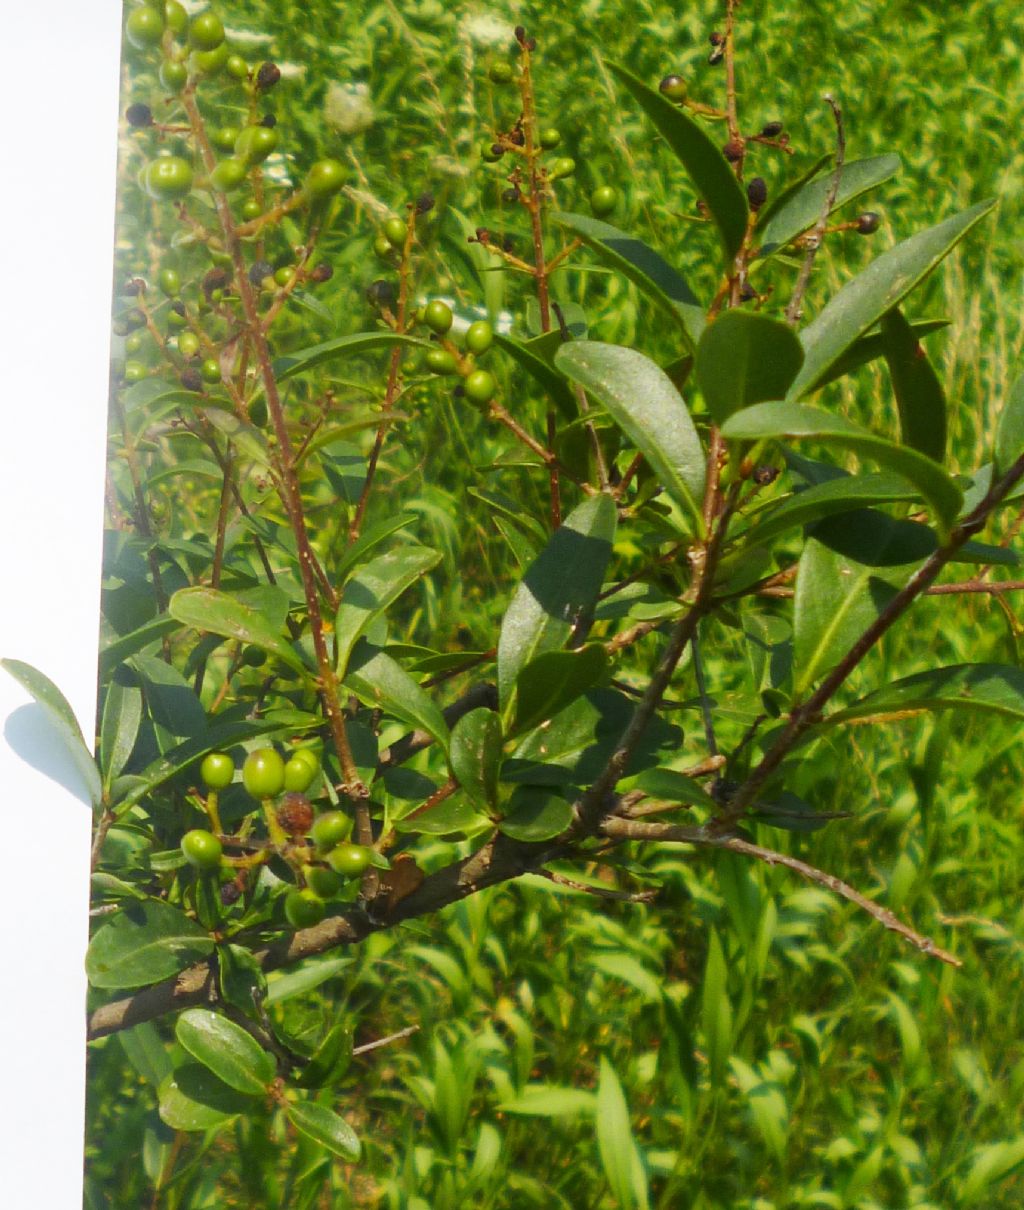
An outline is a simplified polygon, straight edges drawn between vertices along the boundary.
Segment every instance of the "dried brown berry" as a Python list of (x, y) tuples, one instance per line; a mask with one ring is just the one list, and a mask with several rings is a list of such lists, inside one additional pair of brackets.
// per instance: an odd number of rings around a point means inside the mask
[(525, 145), (525, 133), (520, 129), (516, 129), (509, 133), (508, 138), (511, 143), (516, 146), (521, 146)]
[(872, 234), (878, 230), (881, 220), (881, 216), (876, 212), (869, 211), (861, 214), (856, 221), (856, 229), (859, 234), (866, 235)]
[(761, 137), (768, 138), (774, 138), (781, 134), (783, 130), (783, 123), (780, 121), (773, 121), (765, 124), (760, 133)]
[(521, 25), (517, 25), (514, 30), (514, 38), (521, 44), (523, 43), (526, 37), (526, 33), (525, 28)]
[(429, 192), (425, 192), (418, 197), (415, 206), (415, 210), (418, 215), (422, 215), (428, 213), (434, 208), (435, 202), (433, 194)]
[(183, 388), (188, 391), (198, 392), (203, 389), (203, 380), (199, 370), (193, 367), (187, 367), (181, 373), (180, 378), (180, 382)]
[(487, 243), (490, 237), (490, 233), (488, 229), (484, 227), (479, 227), (475, 229), (475, 238), (477, 242), (483, 243)]
[(521, 194), (518, 186), (513, 186), (503, 191), (501, 197), (503, 202), (510, 203), (515, 203), (519, 201)]
[(755, 177), (747, 184), (747, 194), (749, 203), (752, 209), (757, 210), (764, 204), (767, 199), (767, 185), (763, 178), (759, 177)]
[(262, 90), (266, 91), (275, 86), (279, 81), (281, 77), (281, 72), (279, 67), (272, 62), (266, 62), (262, 64), (257, 73), (256, 80), (257, 87)]
[(771, 484), (778, 476), (780, 472), (779, 468), (769, 465), (760, 465), (754, 469), (752, 477), (754, 482), (760, 486), (765, 486)]
[(218, 266), (213, 268), (207, 272), (202, 281), (202, 288), (204, 293), (208, 298), (214, 291), (223, 289), (230, 280), (230, 275), (227, 269)]
[(745, 149), (745, 145), (742, 139), (731, 139), (723, 146), (722, 150), (725, 157), (728, 161), (733, 162), (739, 161), (743, 157)]
[(317, 283), (321, 283), (330, 279), (333, 275), (333, 267), (327, 261), (320, 261), (312, 270), (310, 274), (310, 280)]
[(144, 128), (153, 124), (153, 116), (150, 107), (143, 103), (133, 103), (125, 110), (125, 118), (129, 125), (136, 128)]
[(259, 287), (266, 278), (273, 275), (274, 270), (272, 265), (267, 260), (258, 260), (249, 268), (248, 275), (250, 281), (254, 286)]
[(713, 47), (724, 46), (725, 38), (724, 34), (719, 31), (712, 31), (709, 35), (709, 42)]
[(533, 37), (528, 37), (523, 43), (524, 48), (531, 53), (537, 50), (537, 40)]
[(290, 836), (303, 835), (309, 832), (314, 820), (314, 810), (307, 796), (297, 791), (284, 794), (276, 810), (277, 819), (283, 830)]

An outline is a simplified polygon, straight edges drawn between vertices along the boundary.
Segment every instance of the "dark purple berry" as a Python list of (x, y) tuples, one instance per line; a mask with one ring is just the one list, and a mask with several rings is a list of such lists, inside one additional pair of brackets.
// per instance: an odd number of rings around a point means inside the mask
[(312, 270), (310, 274), (310, 280), (317, 283), (321, 283), (330, 279), (333, 275), (334, 270), (330, 263), (321, 260)]
[(276, 127), (277, 123), (276, 115), (268, 113), (261, 118), (260, 125), (265, 128), (272, 129)]
[(518, 186), (513, 186), (503, 191), (501, 197), (503, 202), (510, 203), (515, 203), (519, 201), (521, 194)]
[(877, 231), (880, 225), (881, 217), (879, 213), (869, 211), (861, 214), (856, 221), (856, 229), (859, 234), (864, 235), (870, 235)]
[(523, 43), (524, 48), (529, 52), (534, 52), (537, 48), (537, 43), (535, 37), (528, 37)]
[(763, 178), (759, 177), (755, 177), (747, 184), (747, 194), (749, 203), (752, 209), (757, 210), (763, 205), (767, 199), (767, 185)]
[(179, 316), (184, 317), (186, 316), (186, 309), (184, 303), (179, 300), (174, 300), (170, 305), (170, 310)]
[(224, 267), (214, 267), (205, 274), (202, 283), (202, 288), (207, 298), (215, 291), (223, 289), (230, 280), (230, 274)]
[(748, 282), (744, 281), (741, 286), (740, 291), (740, 301), (750, 301), (757, 297), (756, 291), (753, 288)]
[(230, 906), (237, 902), (241, 896), (242, 892), (240, 888), (236, 883), (232, 881), (221, 886), (220, 891), (221, 903), (226, 906)]
[(181, 372), (180, 379), (181, 386), (187, 391), (198, 392), (203, 389), (203, 379), (199, 370), (193, 367), (187, 367)]
[(257, 87), (263, 91), (267, 91), (276, 85), (279, 81), (281, 77), (281, 72), (279, 67), (272, 62), (266, 62), (262, 64), (257, 73), (256, 80)]
[(771, 484), (778, 476), (780, 472), (778, 468), (770, 465), (760, 465), (755, 468), (752, 477), (754, 482), (760, 486), (765, 486)]
[(396, 300), (397, 296), (395, 287), (393, 283), (384, 279), (378, 279), (369, 286), (366, 291), (367, 300), (374, 306), (383, 307), (392, 305)]
[(514, 38), (521, 44), (523, 43), (526, 37), (526, 33), (525, 28), (521, 25), (517, 25), (514, 29)]
[(146, 289), (146, 284), (144, 278), (136, 277), (127, 281), (122, 288), (121, 293), (126, 296), (136, 296), (140, 294), (144, 294)]
[(417, 198), (415, 205), (415, 210), (418, 215), (422, 215), (428, 213), (434, 208), (435, 202), (433, 194), (429, 192), (425, 192)]
[(257, 260), (250, 268), (248, 272), (248, 276), (252, 285), (259, 287), (266, 278), (273, 275), (274, 270), (272, 265), (267, 260)]
[(709, 35), (709, 43), (714, 47), (724, 46), (725, 41), (725, 36), (719, 31), (712, 31)]
[(716, 45), (709, 54), (707, 60), (708, 64), (713, 66), (721, 63), (724, 58), (724, 45)]
[(521, 129), (517, 129), (509, 133), (508, 138), (511, 143), (516, 146), (525, 146), (525, 134)]
[(131, 127), (142, 128), (147, 127), (153, 124), (153, 117), (152, 112), (149, 106), (143, 103), (133, 103), (126, 109), (125, 116), (128, 123)]
[(773, 121), (765, 124), (760, 133), (763, 138), (774, 138), (781, 134), (783, 130), (783, 123), (780, 121)]

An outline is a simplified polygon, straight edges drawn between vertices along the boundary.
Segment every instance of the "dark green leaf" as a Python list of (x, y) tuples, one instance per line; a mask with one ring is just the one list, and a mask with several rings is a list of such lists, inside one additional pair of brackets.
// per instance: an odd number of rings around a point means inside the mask
[(993, 463), (997, 474), (1005, 473), (1024, 453), (1024, 375), (1020, 375), (1012, 385), (998, 419)]
[(844, 418), (809, 406), (792, 402), (770, 402), (758, 404), (734, 415), (722, 426), (723, 435), (730, 439), (755, 440), (770, 438), (797, 438), (813, 440), (875, 460), (915, 484), (925, 499), (934, 509), (939, 523), (945, 530), (956, 517), (962, 501), (960, 489), (936, 462), (915, 450), (898, 445), (850, 422)]
[(359, 1139), (352, 1127), (343, 1119), (325, 1106), (308, 1101), (288, 1105), (286, 1112), (289, 1121), (303, 1134), (321, 1147), (348, 1162), (354, 1162), (359, 1159), (361, 1151)]
[(971, 709), (1024, 719), (1024, 671), (1016, 667), (989, 663), (955, 665), (934, 669), (898, 680), (868, 695), (853, 705), (829, 716), (825, 721), (828, 726), (860, 718), (893, 713), (936, 711), (952, 708)]
[(224, 1084), (205, 1067), (197, 1063), (188, 1063), (179, 1067), (161, 1084), (159, 1096), (159, 1112), (161, 1120), (173, 1129), (189, 1132), (205, 1131), (218, 1127), (239, 1114), (251, 1111), (254, 1107), (253, 1100)]
[(888, 311), (901, 302), (915, 287), (995, 205), (994, 200), (988, 200), (909, 238), (881, 255), (836, 294), (811, 324), (800, 333), (806, 356), (802, 370), (790, 388), (789, 398), (798, 399), (816, 389), (837, 360)]
[(609, 63), (610, 69), (627, 88), (645, 111), (683, 165), (718, 229), (726, 255), (730, 262), (741, 246), (746, 232), (748, 211), (747, 199), (732, 169), (718, 146), (700, 125), (686, 113), (625, 68), (615, 63)]
[(258, 998), (266, 997), (267, 981), (262, 967), (250, 949), (243, 946), (223, 943), (217, 946), (217, 963), (219, 988), (224, 1001), (247, 1014), (251, 1014)]
[(648, 770), (633, 779), (632, 786), (643, 790), (652, 798), (678, 803), (682, 806), (701, 806), (713, 811), (718, 811), (718, 803), (693, 779), (675, 770), (661, 768)]
[(684, 401), (666, 374), (654, 362), (635, 350), (597, 342), (579, 341), (561, 347), (555, 362), (605, 408), (638, 450), (644, 455), (661, 484), (687, 514), (696, 534), (703, 532), (702, 505), (705, 474), (705, 456), (697, 431)]
[(517, 787), (509, 801), (499, 827), (502, 832), (515, 840), (526, 842), (538, 842), (553, 838), (566, 830), (572, 822), (573, 814), (571, 803), (553, 787), (526, 785)]
[(448, 728), (440, 711), (429, 696), (399, 664), (365, 639), (359, 639), (351, 654), (344, 683), (364, 704), (374, 708), (379, 708), (413, 728), (425, 730), (440, 742), (447, 754), (450, 741)]
[(569, 637), (575, 624), (584, 620), (598, 597), (611, 550), (616, 524), (616, 507), (610, 496), (600, 495), (587, 499), (572, 511), (528, 570), (516, 590), (503, 619), (497, 650), (498, 689), (503, 710), (509, 712), (518, 674), (537, 654), (561, 647)]
[(604, 1173), (616, 1205), (623, 1210), (647, 1210), (649, 1203), (646, 1179), (639, 1151), (633, 1136), (626, 1102), (620, 1082), (608, 1059), (601, 1055), (596, 1112), (596, 1125), (598, 1148)]
[(405, 546), (363, 564), (345, 585), (335, 618), (336, 667), (339, 677), (343, 677), (353, 647), (374, 620), (383, 614), (405, 590), (422, 577), (441, 560), (440, 552), (417, 546)]
[(276, 1073), (275, 1061), (249, 1033), (222, 1014), (201, 1008), (185, 1010), (178, 1019), (175, 1029), (177, 1040), (192, 1057), (205, 1066), (227, 1085), (240, 1092), (252, 1096), (259, 1096), (266, 1092)]
[(102, 771), (104, 792), (108, 792), (112, 783), (124, 768), (132, 752), (139, 730), (143, 713), (143, 702), (142, 693), (138, 686), (121, 684), (115, 677), (107, 687), (99, 738), (99, 761)]
[(556, 406), (564, 418), (570, 421), (576, 418), (579, 410), (576, 400), (563, 375), (554, 368), (554, 354), (562, 342), (559, 332), (549, 332), (524, 343), (496, 332), (495, 345), (507, 354), (541, 387), (545, 394)]
[(720, 1084), (725, 1077), (734, 1034), (733, 1011), (728, 992), (728, 967), (717, 930), (711, 928), (708, 953), (701, 989), (701, 1023), (704, 1035), (710, 1077), (713, 1084)]
[(816, 178), (826, 166), (833, 162), (832, 154), (824, 153), (815, 161), (811, 163), (798, 175), (789, 180), (784, 186), (772, 195), (758, 213), (757, 231), (763, 231), (776, 214), (800, 192), (808, 182)]
[(816, 527), (806, 544), (799, 563), (794, 604), (795, 699), (799, 700), (816, 680), (836, 664), (865, 629), (872, 623), (919, 564), (934, 548), (934, 536), (927, 528), (868, 509), (832, 518)]
[(416, 514), (407, 512), (375, 522), (364, 529), (356, 542), (348, 546), (338, 560), (334, 569), (335, 582), (342, 583), (351, 569), (359, 565), (367, 555), (391, 535), (418, 520)]
[[(830, 169), (801, 187), (771, 214), (759, 233), (761, 244), (759, 256), (764, 258), (785, 247), (792, 239), (813, 227), (820, 217), (833, 181), (834, 172)], [(900, 156), (893, 154), (849, 162), (843, 165), (839, 187), (833, 211), (898, 173), (901, 166)]]
[(726, 311), (705, 328), (697, 349), (696, 364), (697, 381), (713, 419), (720, 424), (734, 412), (760, 402), (784, 397), (803, 362), (804, 354), (799, 339), (788, 325), (760, 313), (733, 309)]
[(255, 646), (273, 655), (287, 666), (304, 675), (308, 675), (309, 671), (302, 657), (258, 608), (224, 592), (209, 587), (194, 587), (180, 590), (173, 595), (168, 606), (169, 613), (183, 624), (230, 638)]
[(25, 688), (43, 710), (65, 744), (67, 751), (82, 779), (92, 805), (98, 807), (102, 796), (101, 778), (95, 762), (90, 752), (73, 711), (63, 694), (51, 680), (32, 666), (16, 659), (0, 658), (0, 665)]
[(899, 308), (894, 308), (881, 318), (881, 333), (900, 418), (901, 441), (942, 464), (945, 459), (947, 427), (945, 393), (936, 373), (909, 323)]
[[(853, 372), (872, 361), (884, 356), (884, 341), (881, 331), (875, 331), (862, 336), (837, 359), (826, 374), (818, 382), (819, 389), (845, 375)], [(911, 331), (917, 340), (949, 326), (949, 321), (944, 319), (915, 321), (910, 324)]]
[(98, 671), (101, 682), (124, 660), (179, 628), (180, 624), (177, 620), (167, 615), (162, 615), (137, 629), (108, 643), (99, 653)]
[(596, 684), (602, 678), (608, 663), (607, 652), (601, 644), (591, 644), (580, 649), (569, 651), (548, 651), (534, 658), (520, 670), (516, 682), (516, 705), (514, 723), (510, 735), (528, 730), (556, 714)]
[(491, 710), (479, 708), (469, 712), (458, 721), (451, 733), (451, 761), (452, 771), (466, 795), (472, 802), (485, 809), (495, 806), (497, 799), (498, 776), (502, 755), (502, 730), (499, 716)]
[(463, 795), (457, 794), (440, 802), (422, 814), (404, 817), (393, 817), (392, 821), (397, 832), (443, 836), (473, 834), (491, 826), (488, 816), (483, 814)]
[(295, 1081), (299, 1086), (305, 1088), (322, 1088), (343, 1077), (351, 1058), (353, 1041), (351, 1026), (344, 1022), (340, 1022), (331, 1027)]
[(678, 323), (689, 345), (695, 346), (705, 325), (705, 311), (684, 278), (653, 249), (639, 239), (598, 219), (579, 214), (556, 212), (550, 217), (572, 231), (607, 264), (621, 273), (661, 307)]
[(379, 347), (391, 347), (398, 345), (426, 350), (432, 346), (426, 341), (393, 332), (377, 331), (336, 338), (322, 343), (292, 352), (275, 360), (273, 367), (276, 378), (280, 382), (304, 372), (328, 361)]
[(193, 688), (178, 670), (157, 656), (141, 653), (132, 657), (126, 664), (126, 670), (122, 675), (129, 675), (128, 670), (134, 671), (138, 676), (148, 714), (153, 723), (168, 736), (176, 740), (202, 735), (207, 729), (206, 714)]
[(177, 908), (158, 900), (126, 903), (109, 922), (101, 926), (93, 937), (86, 956), (86, 970), (90, 983), (97, 988), (114, 989), (142, 987), (174, 975), (188, 966), (209, 956), (215, 944), (207, 932)]

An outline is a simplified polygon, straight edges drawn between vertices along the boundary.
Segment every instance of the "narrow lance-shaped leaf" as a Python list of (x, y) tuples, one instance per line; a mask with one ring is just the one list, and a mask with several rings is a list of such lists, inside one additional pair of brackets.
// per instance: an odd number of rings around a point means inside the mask
[(609, 496), (597, 495), (575, 507), (521, 580), (503, 619), (497, 650), (498, 689), (503, 711), (509, 711), (519, 671), (540, 653), (563, 646), (576, 623), (583, 620), (597, 599), (611, 552), (617, 517), (615, 504)]
[(283, 381), (329, 361), (353, 354), (357, 354), (373, 348), (399, 345), (427, 350), (432, 346), (426, 341), (393, 332), (381, 332), (360, 333), (334, 339), (287, 354), (275, 360), (273, 367), (277, 381)]
[(685, 278), (663, 259), (659, 253), (638, 238), (598, 219), (575, 213), (562, 212), (551, 215), (553, 219), (580, 237), (604, 263), (620, 272), (663, 309), (680, 327), (689, 345), (695, 346), (705, 326), (705, 310), (696, 297)]
[(603, 1169), (617, 1206), (622, 1210), (647, 1210), (649, 1203), (647, 1183), (639, 1150), (633, 1136), (627, 1103), (617, 1075), (606, 1057), (601, 1057), (597, 1099), (596, 1124), (598, 1147)]
[[(785, 247), (792, 239), (811, 228), (818, 221), (833, 182), (834, 173), (830, 170), (804, 184), (762, 222), (758, 235), (761, 242), (759, 257), (764, 258)], [(832, 209), (835, 210), (897, 174), (901, 167), (900, 157), (894, 153), (850, 162), (843, 165), (838, 193)]]
[(631, 93), (654, 123), (686, 170), (718, 229), (726, 255), (731, 261), (741, 246), (746, 232), (748, 211), (747, 199), (732, 169), (716, 143), (696, 121), (621, 65), (609, 62), (609, 68)]
[(337, 582), (342, 582), (352, 568), (357, 566), (378, 546), (392, 534), (410, 525), (418, 519), (414, 513), (409, 512), (383, 519), (366, 527), (356, 542), (348, 546), (335, 565), (333, 573)]
[(219, 590), (205, 587), (184, 588), (172, 595), (167, 611), (183, 624), (251, 644), (271, 654), (295, 671), (308, 675), (309, 670), (301, 656), (268, 621), (259, 609)]
[(940, 463), (944, 461), (946, 449), (947, 425), (945, 392), (933, 367), (902, 311), (896, 307), (881, 318), (881, 334), (899, 414), (902, 443), (911, 446)]
[(824, 723), (829, 726), (867, 717), (896, 713), (936, 711), (954, 708), (994, 713), (1024, 720), (1024, 671), (1017, 667), (990, 663), (965, 663), (926, 671), (896, 681), (868, 695), (852, 705), (829, 716)]
[(101, 801), (102, 791), (100, 775), (73, 711), (65, 696), (48, 677), (30, 665), (16, 659), (0, 658), (0, 665), (25, 688), (42, 709), (61, 737), (77, 771), (81, 776), (92, 805), (97, 807)]
[(399, 663), (364, 639), (359, 639), (351, 654), (344, 681), (346, 687), (368, 706), (381, 709), (414, 729), (422, 729), (439, 741), (447, 754), (450, 742), (449, 730), (439, 709), (429, 696)]
[(339, 676), (343, 676), (353, 646), (375, 619), (383, 614), (403, 592), (441, 560), (441, 553), (419, 546), (407, 546), (381, 556), (361, 566), (345, 585), (335, 618), (336, 665)]
[(654, 362), (635, 350), (593, 341), (578, 341), (561, 348), (555, 362), (604, 407), (650, 465), (662, 486), (690, 518), (695, 534), (703, 533), (702, 505), (705, 475), (705, 456), (697, 430), (681, 396), (666, 374)]
[(1024, 374), (1016, 379), (1011, 388), (998, 420), (994, 457), (994, 466), (997, 474), (1001, 474), (1008, 470), (1024, 452)]
[(803, 362), (804, 354), (799, 339), (788, 325), (763, 314), (734, 309), (726, 311), (705, 328), (697, 349), (696, 362), (697, 380), (712, 417), (719, 425), (733, 413), (756, 403), (784, 397)]
[(138, 734), (143, 712), (142, 692), (137, 686), (121, 684), (115, 677), (107, 688), (100, 731), (99, 752), (104, 791), (108, 792), (113, 781), (121, 773), (131, 754)]
[(731, 417), (722, 427), (723, 435), (729, 439), (749, 440), (795, 438), (814, 440), (873, 459), (914, 483), (935, 512), (940, 526), (946, 530), (957, 515), (962, 501), (961, 490), (936, 462), (915, 450), (901, 446), (856, 425), (842, 417), (806, 405), (789, 402), (768, 402), (755, 405)]
[(543, 333), (529, 342), (519, 341), (495, 332), (495, 344), (515, 361), (540, 387), (556, 406), (565, 419), (572, 421), (578, 414), (578, 405), (563, 375), (554, 369), (552, 358), (562, 342), (559, 332)]
[(175, 1030), (177, 1039), (184, 1049), (230, 1087), (247, 1095), (258, 1096), (266, 1092), (275, 1075), (275, 1061), (249, 1033), (220, 1013), (200, 1008), (186, 1010), (178, 1019)]
[(834, 296), (817, 317), (801, 334), (806, 356), (803, 368), (790, 388), (789, 399), (800, 399), (818, 387), (838, 358), (891, 309), (903, 300), (995, 205), (995, 200), (988, 200), (907, 239), (881, 255)]

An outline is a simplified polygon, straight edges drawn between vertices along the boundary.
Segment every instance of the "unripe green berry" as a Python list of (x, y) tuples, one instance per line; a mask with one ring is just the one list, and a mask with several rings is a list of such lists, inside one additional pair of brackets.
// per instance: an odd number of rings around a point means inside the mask
[(193, 172), (190, 164), (185, 159), (175, 156), (166, 156), (151, 161), (143, 171), (144, 188), (151, 197), (160, 200), (175, 200), (185, 197), (191, 190), (193, 179)]
[(678, 74), (671, 74), (664, 77), (659, 84), (659, 90), (663, 96), (674, 101), (681, 101), (687, 96), (688, 88), (686, 80)]
[(283, 288), (289, 286), (295, 278), (295, 268), (287, 266), (282, 266), (276, 270), (273, 276), (276, 285)]
[(210, 136), (211, 142), (217, 149), (222, 151), (233, 152), (235, 143), (240, 134), (239, 128), (234, 126), (227, 126), (214, 129)]
[(310, 889), (293, 889), (286, 894), (284, 907), (286, 919), (295, 928), (311, 927), (323, 921), (326, 911), (324, 902)]
[(235, 141), (234, 150), (236, 155), (249, 164), (255, 164), (263, 161), (277, 148), (278, 140), (276, 130), (261, 126), (246, 126), (239, 134)]
[(180, 275), (175, 269), (167, 267), (160, 270), (157, 279), (157, 283), (161, 291), (168, 297), (174, 297), (180, 293), (181, 285)]
[(243, 765), (243, 784), (247, 792), (255, 799), (275, 798), (284, 788), (284, 761), (274, 748), (267, 748), (249, 752)]
[(123, 379), (126, 383), (131, 384), (141, 381), (146, 377), (146, 367), (139, 362), (130, 360), (125, 363), (123, 374)]
[(338, 894), (342, 885), (342, 878), (334, 871), (325, 867), (308, 865), (303, 868), (303, 875), (309, 889), (321, 900), (329, 900)]
[(424, 321), (429, 328), (438, 335), (444, 335), (451, 329), (454, 316), (449, 306), (440, 300), (431, 300), (426, 305), (424, 315)]
[(295, 754), (286, 761), (284, 771), (284, 787), (286, 791), (304, 793), (314, 782), (319, 772), (319, 764), (308, 760)]
[(373, 249), (376, 256), (382, 260), (389, 261), (392, 259), (394, 250), (391, 243), (382, 231), (374, 240)]
[(125, 338), (124, 348), (126, 354), (131, 355), (139, 352), (143, 345), (142, 335), (138, 332), (133, 332)]
[(344, 812), (335, 810), (327, 812), (317, 817), (312, 826), (309, 834), (312, 841), (320, 852), (328, 852), (351, 835), (353, 824), (352, 819)]
[(485, 370), (475, 370), (466, 377), (463, 384), (466, 397), (476, 404), (486, 404), (492, 399), (497, 389), (497, 383), (493, 374)]
[(240, 210), (241, 217), (247, 222), (259, 217), (262, 213), (262, 208), (259, 203), (255, 198), (250, 198), (243, 203)]
[(166, 24), (173, 34), (178, 35), (184, 34), (187, 30), (188, 24), (188, 16), (184, 7), (176, 0), (165, 0), (164, 11)]
[(551, 180), (564, 178), (574, 174), (576, 167), (575, 161), (569, 157), (559, 157), (553, 161), (549, 169), (548, 175)]
[(125, 26), (125, 32), (128, 39), (136, 48), (145, 49), (159, 43), (162, 37), (165, 25), (164, 15), (160, 10), (150, 4), (143, 4), (133, 9), (128, 15)]
[(326, 861), (334, 871), (346, 878), (355, 877), (364, 872), (371, 862), (371, 850), (367, 847), (349, 843), (343, 843), (338, 845), (327, 854)]
[(246, 179), (248, 170), (246, 162), (238, 157), (230, 157), (219, 162), (210, 174), (210, 183), (221, 192), (228, 192), (240, 186)]
[(204, 758), (200, 767), (200, 775), (204, 784), (208, 789), (215, 790), (225, 789), (233, 780), (235, 769), (234, 762), (228, 753), (210, 752)]
[(561, 142), (562, 137), (560, 131), (554, 127), (550, 127), (540, 130), (538, 140), (542, 149), (547, 150), (551, 150), (557, 147)]
[(219, 363), (213, 358), (208, 358), (202, 361), (200, 368), (200, 374), (205, 382), (211, 384), (216, 384), (221, 382), (221, 373)]
[(220, 840), (212, 833), (204, 829), (194, 829), (185, 833), (180, 843), (181, 850), (189, 864), (202, 871), (213, 871), (219, 867), (222, 855), (222, 846)]
[(609, 214), (616, 208), (619, 200), (619, 193), (613, 186), (605, 185), (595, 188), (591, 195), (590, 202), (593, 213), (599, 217)]
[(407, 230), (405, 222), (396, 216), (386, 220), (383, 229), (383, 233), (390, 246), (397, 250), (404, 246)]
[(307, 175), (304, 185), (305, 194), (315, 200), (322, 200), (335, 195), (340, 191), (345, 181), (346, 171), (342, 164), (332, 159), (315, 162)]
[(188, 80), (188, 69), (185, 63), (178, 60), (164, 60), (159, 70), (159, 78), (162, 85), (170, 92), (176, 93), (183, 89)]
[(494, 333), (491, 325), (488, 321), (480, 320), (470, 324), (465, 334), (465, 346), (471, 352), (478, 355), (485, 353), (493, 343)]
[(240, 56), (236, 54), (229, 54), (224, 65), (226, 71), (228, 75), (237, 80), (244, 80), (248, 78), (249, 72), (249, 67), (245, 60)]
[(451, 352), (443, 348), (436, 347), (428, 350), (425, 356), (425, 362), (428, 369), (433, 373), (440, 375), (450, 375), (457, 372), (457, 359)]
[(188, 321), (183, 304), (178, 303), (176, 306), (172, 306), (167, 315), (167, 324), (169, 329), (182, 329), (187, 326)]
[(186, 360), (190, 360), (198, 355), (199, 349), (199, 340), (196, 334), (189, 330), (180, 333), (177, 339), (177, 345), (180, 355)]
[(225, 67), (230, 56), (227, 44), (223, 43), (216, 48), (205, 51), (195, 51), (192, 58), (196, 70), (205, 75), (214, 75), (220, 72)]
[(495, 60), (489, 67), (488, 74), (489, 78), (493, 83), (501, 85), (510, 83), (514, 77), (514, 71), (510, 63), (504, 60)]
[(224, 42), (225, 34), (224, 28), (219, 18), (212, 11), (205, 11), (193, 18), (189, 26), (188, 36), (190, 44), (199, 51), (207, 51), (215, 49)]

